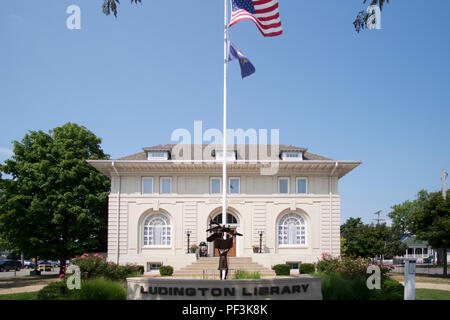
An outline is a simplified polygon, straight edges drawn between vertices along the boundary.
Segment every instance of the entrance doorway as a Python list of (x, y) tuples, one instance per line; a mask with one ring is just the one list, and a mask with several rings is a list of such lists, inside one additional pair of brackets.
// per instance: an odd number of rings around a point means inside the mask
[[(231, 230), (236, 231), (237, 231), (238, 226), (238, 222), (236, 217), (232, 214), (231, 213), (227, 213), (227, 215), (226, 226), (230, 227)], [(233, 244), (233, 246), (228, 253), (228, 257), (236, 257), (237, 255), (237, 237), (234, 237)], [(220, 213), (213, 218), (212, 221), (219, 224), (222, 224), (222, 214)], [(213, 251), (213, 256), (218, 257), (219, 253), (218, 251), (214, 246)]]
[[(230, 249), (228, 253), (228, 257), (236, 257), (236, 243), (237, 237), (234, 237), (233, 242), (233, 247)], [(214, 246), (214, 256), (217, 257), (219, 256), (219, 251)], [(233, 231), (236, 231), (237, 228), (229, 228)]]

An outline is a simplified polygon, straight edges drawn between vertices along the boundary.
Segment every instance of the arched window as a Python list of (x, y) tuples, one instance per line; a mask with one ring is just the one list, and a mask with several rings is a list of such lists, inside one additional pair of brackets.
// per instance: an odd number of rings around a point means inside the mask
[(165, 216), (161, 214), (154, 214), (145, 219), (143, 226), (143, 246), (171, 246), (171, 228), (169, 219)]
[(304, 218), (299, 215), (295, 213), (287, 214), (280, 219), (278, 226), (278, 242), (280, 246), (287, 245), (306, 245), (306, 224)]
[[(236, 217), (229, 213), (227, 213), (227, 219), (226, 224), (238, 224)], [(218, 214), (213, 220), (213, 222), (220, 224), (222, 224), (222, 214)]]

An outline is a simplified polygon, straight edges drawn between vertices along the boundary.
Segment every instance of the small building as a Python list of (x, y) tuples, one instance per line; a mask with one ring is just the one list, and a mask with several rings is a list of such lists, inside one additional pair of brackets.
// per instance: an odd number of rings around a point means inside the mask
[[(308, 152), (306, 148), (283, 145), (267, 145), (265, 151), (258, 145), (230, 145), (227, 154), (228, 179), (227, 183), (228, 201), (226, 224), (245, 236), (236, 238), (229, 257), (251, 257), (253, 261), (269, 268), (278, 263), (316, 262), (324, 252), (336, 256), (340, 254), (340, 209), (339, 180), (359, 165), (361, 161), (339, 161)], [(108, 260), (122, 264), (133, 263), (144, 265), (146, 273), (156, 269), (162, 264), (174, 266), (175, 271), (196, 261), (196, 255), (189, 252), (188, 244), (197, 245), (207, 240), (210, 220), (222, 223), (222, 165), (223, 157), (221, 145), (175, 145), (171, 144), (144, 148), (141, 152), (115, 160), (89, 160), (90, 164), (111, 179), (111, 192), (109, 196), (108, 221)], [(210, 242), (207, 255), (214, 256), (218, 254)], [(260, 245), (262, 240), (262, 254), (253, 249)]]
[(402, 258), (416, 258), (418, 263), (422, 263), (428, 261), (429, 257), (436, 261), (438, 252), (431, 247), (426, 241), (421, 241), (417, 239), (414, 235), (405, 235), (401, 241), (406, 244), (407, 248), (405, 254)]

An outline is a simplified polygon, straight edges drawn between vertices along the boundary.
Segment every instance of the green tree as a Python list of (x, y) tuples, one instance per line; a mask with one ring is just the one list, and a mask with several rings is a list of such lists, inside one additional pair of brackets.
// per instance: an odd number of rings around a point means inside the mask
[(374, 237), (377, 241), (378, 251), (377, 255), (382, 257), (386, 259), (392, 259), (393, 257), (403, 255), (408, 247), (401, 241), (403, 235), (402, 231), (394, 227), (390, 227), (385, 224), (380, 224), (371, 226), (374, 230)]
[[(367, 28), (367, 24), (369, 16), (371, 16), (366, 12), (368, 11), (364, 10), (359, 12), (353, 24), (355, 28), (355, 29), (358, 33), (363, 29)], [(370, 5), (378, 5), (380, 9), (380, 11), (382, 10), (385, 3), (389, 3), (389, 0), (370, 0)], [(368, 0), (363, 0), (363, 3), (366, 4)]]
[(411, 222), (411, 216), (418, 201), (406, 201), (401, 204), (392, 206), (392, 211), (387, 214), (392, 221), (392, 226), (396, 229), (403, 234), (411, 233), (412, 227)]
[(347, 256), (348, 252), (347, 242), (345, 238), (342, 235), (340, 238), (340, 251), (342, 256)]
[(101, 140), (84, 127), (70, 123), (46, 132), (40, 131), (30, 131), (20, 142), (14, 141), (13, 157), (0, 166), (0, 170), (13, 178), (0, 180), (0, 238), (7, 244), (9, 249), (17, 253), (23, 252), (25, 256), (60, 260), (64, 266), (66, 259), (86, 251), (102, 251), (106, 250), (107, 200), (110, 184), (108, 179), (86, 163), (86, 159), (109, 159), (100, 146)]
[(362, 238), (360, 233), (364, 225), (361, 218), (349, 218), (340, 228), (341, 233), (341, 237), (345, 239), (345, 250), (341, 253), (347, 256), (365, 256), (366, 254), (363, 248), (364, 244), (361, 242)]
[(373, 224), (367, 225), (362, 222), (361, 218), (349, 218), (341, 227), (341, 235), (345, 240), (345, 247), (343, 252), (346, 256), (353, 257), (373, 258), (378, 257), (392, 258), (393, 257), (401, 254), (406, 250), (406, 246), (400, 241), (402, 234), (398, 232), (393, 228), (389, 227), (384, 224), (374, 225)]
[[(103, 13), (106, 15), (110, 15), (111, 13), (112, 12), (117, 19), (117, 9), (120, 2), (119, 0), (104, 0), (103, 7)], [(130, 0), (132, 4), (133, 3), (142, 3), (142, 0)]]
[(419, 192), (417, 200), (410, 217), (411, 225), (411, 231), (418, 239), (426, 241), (434, 248), (439, 248), (443, 253), (444, 275), (447, 275), (447, 258), (446, 249), (450, 247), (450, 192), (448, 192), (445, 200), (440, 191), (429, 193), (424, 190)]

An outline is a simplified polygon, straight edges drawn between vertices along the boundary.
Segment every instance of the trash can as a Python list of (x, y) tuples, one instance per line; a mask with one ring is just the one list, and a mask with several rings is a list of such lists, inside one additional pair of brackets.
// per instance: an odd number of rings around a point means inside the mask
[(201, 242), (199, 245), (199, 251), (200, 251), (199, 253), (200, 257), (207, 257), (208, 255), (208, 246), (205, 242)]

